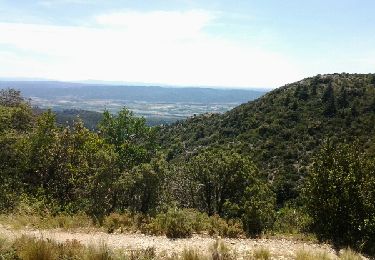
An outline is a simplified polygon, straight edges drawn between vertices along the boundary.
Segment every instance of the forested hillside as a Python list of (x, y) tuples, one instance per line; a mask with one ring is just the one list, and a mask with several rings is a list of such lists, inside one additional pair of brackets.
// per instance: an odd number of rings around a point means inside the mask
[(164, 148), (168, 150), (168, 159), (180, 160), (206, 149), (211, 148), (229, 149), (251, 157), (255, 163), (272, 184), (277, 196), (279, 204), (298, 196), (301, 180), (306, 174), (313, 158), (323, 142), (328, 139), (335, 143), (349, 143), (355, 140), (359, 142), (361, 149), (373, 151), (375, 138), (375, 75), (345, 74), (320, 75), (302, 80), (279, 88), (254, 101), (243, 104), (222, 115), (214, 114), (207, 114), (194, 117), (160, 129), (160, 142)]

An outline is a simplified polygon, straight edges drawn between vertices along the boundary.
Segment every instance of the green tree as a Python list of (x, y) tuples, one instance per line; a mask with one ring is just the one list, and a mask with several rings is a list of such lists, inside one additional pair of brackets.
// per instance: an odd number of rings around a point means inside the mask
[(1, 89), (0, 92), (0, 106), (13, 107), (18, 107), (25, 104), (26, 103), (24, 98), (22, 96), (20, 91), (13, 89), (10, 88), (6, 89)]
[(247, 234), (254, 237), (259, 235), (265, 230), (271, 228), (275, 220), (275, 205), (276, 201), (275, 196), (266, 184), (258, 180), (252, 185), (246, 188), (240, 207), (241, 218), (243, 223), (244, 228)]
[(347, 108), (349, 104), (348, 99), (348, 94), (345, 86), (343, 84), (342, 87), (340, 89), (339, 96), (338, 94), (337, 100), (337, 104), (339, 108)]
[(298, 97), (301, 101), (302, 100), (306, 101), (307, 100), (309, 96), (307, 87), (306, 85), (302, 85), (304, 86), (300, 87), (298, 95)]
[(22, 175), (25, 170), (27, 165), (28, 137), (34, 123), (34, 115), (29, 104), (25, 102), (19, 92), (11, 89), (0, 90), (0, 148), (0, 188), (2, 192), (0, 194), (0, 211), (12, 210), (16, 206), (19, 197), (23, 190), (24, 186), (22, 180)]
[(196, 186), (190, 190), (196, 194), (198, 207), (206, 212), (210, 215), (217, 214), (223, 215), (224, 205), (227, 202), (238, 204), (241, 200), (243, 193), (248, 186), (251, 185), (255, 178), (258, 178), (258, 173), (256, 167), (249, 159), (231, 151), (215, 150), (206, 151), (192, 158), (187, 165), (187, 175), (191, 176), (192, 180), (192, 185)]
[(83, 126), (82, 120), (77, 120), (72, 127), (67, 127), (60, 133), (59, 156), (57, 161), (56, 174), (50, 181), (49, 191), (53, 191), (53, 196), (63, 210), (70, 212), (84, 211), (99, 218), (108, 213), (114, 208), (114, 191), (115, 184), (119, 177), (119, 170), (117, 166), (117, 156), (112, 145), (107, 144), (95, 133), (91, 132)]
[(371, 84), (375, 86), (375, 75), (373, 74), (371, 78)]
[(217, 214), (227, 218), (240, 218), (248, 235), (254, 236), (258, 235), (265, 229), (271, 226), (274, 220), (275, 196), (268, 186), (262, 179), (256, 167), (248, 158), (229, 150), (215, 149), (203, 152), (190, 160), (187, 166), (187, 175), (191, 177), (191, 183), (192, 187), (188, 190), (193, 193), (190, 197), (196, 197), (196, 207), (206, 212), (210, 215)]
[(24, 179), (29, 193), (35, 194), (42, 192), (44, 197), (44, 191), (46, 191), (51, 182), (55, 177), (59, 154), (59, 132), (55, 122), (55, 117), (51, 110), (43, 114), (38, 118), (35, 129), (30, 136), (30, 142), (27, 165), (28, 165), (28, 169), (24, 174)]
[(329, 142), (322, 149), (320, 153), (316, 158), (306, 182), (305, 198), (308, 212), (312, 218), (313, 222), (312, 229), (323, 239), (330, 239), (340, 245), (345, 245), (375, 253), (375, 203), (375, 166), (372, 160), (368, 160), (360, 151), (357, 146), (341, 145), (336, 146)]
[(316, 96), (317, 94), (317, 90), (319, 83), (319, 77), (314, 77), (311, 83), (311, 94), (312, 96)]
[(138, 118), (134, 116), (132, 112), (125, 108), (123, 108), (117, 115), (113, 115), (107, 111), (104, 112), (102, 120), (99, 125), (100, 134), (107, 143), (114, 145), (116, 151), (119, 155), (119, 165), (121, 170), (128, 170), (137, 165), (148, 162), (150, 161), (155, 152), (154, 130), (146, 125), (144, 118)]
[(23, 191), (24, 186), (23, 184), (22, 175), (27, 167), (27, 150), (28, 136), (25, 134), (21, 134), (11, 131), (7, 131), (5, 132), (1, 132), (0, 137), (0, 190), (1, 188), (0, 197), (0, 212), (6, 211), (10, 211), (17, 205), (19, 198)]
[(122, 173), (120, 178), (117, 183), (117, 190), (116, 190), (118, 201), (117, 210), (122, 211), (129, 208), (134, 211), (145, 213), (155, 213), (158, 207), (162, 206), (165, 193), (167, 192), (165, 182), (168, 171), (166, 162), (163, 154), (159, 153), (149, 162), (141, 164), (128, 171)]

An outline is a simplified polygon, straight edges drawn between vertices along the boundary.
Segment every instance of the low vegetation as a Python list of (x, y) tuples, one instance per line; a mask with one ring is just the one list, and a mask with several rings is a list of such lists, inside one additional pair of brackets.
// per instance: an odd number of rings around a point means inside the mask
[(13, 228), (18, 229), (24, 228), (43, 229), (67, 229), (65, 230), (74, 229), (84, 229), (93, 228), (97, 227), (94, 222), (92, 218), (91, 218), (85, 214), (76, 214), (72, 215), (62, 214), (55, 215), (45, 214), (42, 215), (33, 213), (29, 214), (21, 213), (12, 213), (10, 214), (4, 214), (0, 215), (0, 223)]
[[(40, 260), (74, 259), (101, 260), (160, 260), (164, 259), (171, 260), (232, 260), (240, 258), (251, 260), (265, 260), (274, 259), (269, 249), (262, 247), (253, 250), (245, 254), (240, 254), (219, 239), (213, 243), (211, 247), (207, 248), (186, 248), (181, 252), (177, 253), (172, 250), (167, 252), (158, 252), (152, 247), (141, 249), (111, 249), (104, 243), (88, 245), (84, 245), (76, 240), (69, 240), (60, 243), (53, 240), (26, 236), (22, 236), (11, 240), (0, 238), (0, 259), (13, 260), (19, 259)], [(324, 251), (319, 250), (311, 251), (300, 249), (292, 256), (287, 254), (282, 257), (287, 259), (304, 260), (332, 260), (336, 259), (343, 260), (362, 260), (361, 256), (350, 249), (341, 250), (338, 256), (331, 255)]]
[(296, 254), (295, 259), (298, 260), (319, 260), (317, 259), (324, 260), (331, 260), (331, 257), (325, 252), (312, 252), (304, 250), (300, 249), (302, 250), (297, 251)]
[(269, 260), (271, 259), (271, 255), (270, 251), (266, 248), (260, 248), (253, 251), (250, 257), (251, 258), (255, 260)]
[(100, 260), (141, 259), (148, 260), (155, 259), (156, 255), (153, 248), (143, 250), (117, 251), (108, 248), (105, 244), (99, 245), (85, 246), (74, 240), (62, 243), (58, 243), (51, 240), (46, 240), (23, 236), (13, 241), (8, 241), (4, 239), (0, 239), (0, 259), (16, 259), (39, 260), (75, 259)]
[(348, 248), (346, 249), (345, 249), (341, 251), (339, 257), (340, 255), (340, 259), (345, 260), (361, 260), (362, 258), (359, 254), (349, 248)]
[(53, 215), (42, 215), (34, 213), (24, 214), (6, 214), (0, 215), (0, 223), (9, 227), (17, 229), (25, 228), (38, 229), (58, 229), (69, 230), (78, 229), (90, 231), (91, 230), (102, 230), (109, 233), (135, 233), (140, 231), (145, 234), (160, 235), (165, 235), (171, 238), (176, 238), (189, 237), (193, 234), (207, 234), (213, 236), (218, 236), (232, 238), (246, 237), (240, 220), (225, 220), (217, 215), (211, 216), (193, 209), (186, 209), (170, 208), (167, 212), (158, 214), (154, 217), (135, 212), (112, 213), (104, 218), (101, 223), (95, 221), (90, 217), (84, 214), (77, 214), (69, 215), (65, 214)]

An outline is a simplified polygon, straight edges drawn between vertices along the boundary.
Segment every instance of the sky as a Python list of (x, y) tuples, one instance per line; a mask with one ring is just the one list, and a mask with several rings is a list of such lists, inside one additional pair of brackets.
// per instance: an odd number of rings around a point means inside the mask
[(215, 1), (207, 0), (150, 0), (146, 1), (108, 0), (0, 0), (0, 77), (38, 78), (71, 81), (96, 80), (159, 84), (175, 86), (201, 86), (243, 88), (260, 87), (273, 88), (318, 74), (337, 73), (375, 73), (375, 1), (371, 0), (242, 0)]

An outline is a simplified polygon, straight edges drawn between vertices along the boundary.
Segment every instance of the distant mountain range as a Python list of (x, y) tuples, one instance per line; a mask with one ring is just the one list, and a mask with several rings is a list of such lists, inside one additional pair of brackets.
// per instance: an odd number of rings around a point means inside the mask
[(41, 109), (51, 108), (57, 113), (57, 121), (62, 124), (71, 124), (76, 118), (78, 114), (87, 126), (93, 130), (101, 117), (102, 112), (106, 109), (112, 112), (117, 112), (124, 106), (133, 111), (136, 115), (145, 117), (149, 125), (168, 124), (197, 114), (201, 114), (209, 112), (218, 113), (223, 113), (240, 104), (257, 98), (266, 93), (266, 90), (217, 89), (211, 88), (183, 87), (128, 85), (116, 85), (115, 82), (97, 82), (89, 81), (92, 83), (54, 81), (39, 79), (22, 79), (10, 78), (6, 79), (0, 79), (0, 89), (9, 88), (20, 90), (23, 96), (31, 99), (32, 105)]
[(2, 80), (0, 83), (0, 88), (14, 88), (20, 90), (25, 97), (34, 97), (44, 99), (68, 98), (81, 99), (106, 99), (147, 102), (174, 103), (178, 102), (189, 103), (203, 103), (207, 104), (218, 103), (243, 103), (257, 98), (265, 94), (267, 90), (233, 89), (200, 88), (196, 87), (178, 87), (180, 88), (161, 86), (144, 86), (124, 85), (102, 84), (93, 84), (40, 80), (35, 81), (19, 80)]

